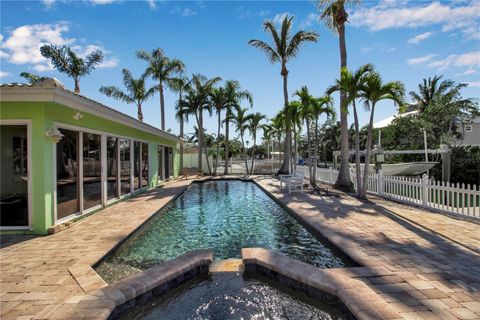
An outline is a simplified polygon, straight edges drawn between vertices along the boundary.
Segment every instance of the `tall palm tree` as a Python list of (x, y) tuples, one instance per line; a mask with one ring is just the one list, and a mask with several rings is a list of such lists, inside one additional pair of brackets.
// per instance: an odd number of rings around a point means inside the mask
[[(317, 0), (317, 8), (322, 11), (321, 18), (325, 23), (328, 28), (336, 32), (339, 38), (340, 62), (340, 69), (347, 67), (347, 53), (345, 37), (345, 25), (348, 21), (348, 14), (345, 9), (346, 5), (356, 4), (360, 2), (360, 0)], [(340, 93), (340, 113), (341, 135), (341, 160), (338, 177), (335, 185), (339, 188), (350, 190), (352, 189), (352, 184), (350, 179), (349, 166), (348, 130), (348, 123), (347, 100), (346, 95), (342, 90)]]
[[(335, 84), (329, 87), (326, 91), (327, 94), (331, 94), (338, 91), (342, 92), (345, 96), (347, 109), (350, 104), (352, 105), (353, 113), (354, 114), (355, 150), (356, 174), (357, 186), (359, 186), (361, 185), (360, 151), (360, 141), (359, 136), (360, 132), (359, 125), (358, 114), (356, 106), (356, 101), (361, 95), (361, 89), (365, 78), (369, 73), (374, 71), (374, 67), (370, 64), (367, 64), (360, 67), (353, 73), (349, 71), (346, 67), (342, 68), (341, 73), (341, 77), (335, 81)], [(358, 197), (361, 195), (361, 189), (358, 187), (356, 191)]]
[(370, 117), (367, 129), (367, 140), (366, 149), (365, 164), (361, 196), (362, 198), (366, 198), (367, 187), (369, 171), (369, 166), (371, 150), (372, 132), (375, 108), (377, 103), (382, 100), (391, 100), (399, 106), (403, 106), (404, 102), (405, 88), (402, 82), (398, 81), (383, 83), (381, 76), (376, 72), (371, 72), (363, 78), (364, 80), (361, 86), (361, 97), (363, 100), (365, 109), (370, 111)]
[(247, 100), (251, 108), (253, 105), (253, 98), (250, 92), (246, 90), (242, 90), (238, 81), (228, 80), (225, 84), (225, 90), (228, 97), (228, 102), (225, 106), (225, 111), (226, 111), (224, 123), (225, 123), (225, 139), (224, 143), (225, 149), (225, 163), (224, 174), (227, 175), (228, 173), (230, 150), (229, 130), (230, 124), (231, 119), (233, 119), (235, 115), (239, 111), (242, 100)]
[(113, 97), (114, 99), (128, 103), (134, 103), (137, 107), (137, 114), (138, 120), (143, 121), (142, 104), (148, 100), (156, 91), (156, 88), (153, 87), (148, 89), (145, 88), (145, 75), (143, 75), (138, 79), (134, 79), (131, 73), (128, 69), (122, 69), (123, 78), (123, 82), (126, 90), (125, 92), (115, 86), (102, 86), (99, 91), (109, 97)]
[(221, 78), (217, 77), (209, 79), (202, 75), (194, 74), (187, 88), (186, 94), (184, 94), (183, 99), (178, 102), (178, 108), (185, 109), (190, 115), (194, 115), (197, 122), (197, 126), (199, 131), (198, 142), (199, 149), (198, 158), (198, 169), (202, 171), (202, 152), (205, 153), (208, 170), (210, 175), (212, 173), (208, 157), (207, 145), (204, 142), (203, 113), (206, 110), (210, 115), (212, 111), (210, 99), (210, 93), (213, 87)]
[[(220, 87), (218, 88), (212, 88), (210, 94), (210, 101), (215, 112), (217, 116), (217, 137), (221, 136), (220, 135), (221, 125), (222, 121), (221, 117), (221, 113), (226, 107), (229, 102), (229, 97), (226, 92), (225, 88)], [(220, 149), (220, 143), (217, 143), (216, 146), (215, 159), (213, 175), (216, 175), (218, 165), (218, 161)]]
[(292, 35), (292, 22), (294, 18), (286, 15), (282, 22), (280, 29), (277, 30), (273, 21), (268, 21), (264, 22), (264, 30), (270, 33), (274, 43), (271, 45), (261, 40), (250, 40), (249, 44), (265, 53), (268, 59), (272, 63), (280, 62), (281, 68), (281, 75), (283, 78), (284, 110), (286, 114), (285, 121), (285, 128), (286, 132), (285, 143), (285, 152), (283, 162), (281, 167), (279, 173), (290, 173), (291, 147), (291, 118), (287, 111), (289, 103), (288, 98), (288, 84), (287, 80), (289, 72), (287, 68), (287, 63), (298, 55), (301, 45), (307, 42), (317, 42), (319, 35), (315, 32), (299, 31)]
[[(188, 88), (188, 85), (190, 81), (186, 76), (180, 76), (171, 80), (171, 91), (178, 93), (178, 101), (182, 100), (183, 95), (184, 91)], [(176, 118), (179, 122), (179, 134), (181, 138), (184, 138), (184, 116), (183, 112), (179, 112), (178, 107), (178, 103), (177, 103), (176, 112)], [(179, 163), (179, 167), (183, 169), (184, 151), (184, 147), (182, 142), (179, 147), (180, 154)]]
[(311, 103), (311, 107), (312, 117), (314, 120), (314, 137), (315, 141), (314, 146), (314, 157), (313, 155), (314, 163), (312, 174), (310, 177), (310, 183), (312, 187), (317, 188), (316, 180), (317, 164), (318, 143), (319, 139), (318, 135), (319, 133), (319, 120), (322, 115), (327, 115), (327, 117), (334, 116), (335, 112), (333, 106), (333, 100), (331, 96), (327, 95), (318, 98), (312, 99)]
[(252, 159), (250, 173), (253, 174), (254, 162), (255, 156), (255, 152), (257, 133), (258, 130), (261, 126), (261, 122), (267, 118), (264, 114), (258, 112), (248, 116), (248, 130), (249, 130), (253, 140), (252, 155)]
[(308, 164), (309, 171), (309, 175), (312, 179), (312, 174), (313, 164), (311, 150), (312, 146), (310, 126), (311, 126), (312, 114), (312, 101), (313, 97), (308, 90), (307, 86), (302, 86), (300, 89), (294, 92), (294, 96), (297, 96), (300, 100), (300, 107), (299, 114), (302, 121), (306, 124), (307, 132), (307, 148), (308, 148), (307, 152), (309, 161)]
[(444, 75), (437, 76), (437, 75), (432, 78), (430, 76), (428, 79), (424, 78), (422, 82), (418, 86), (418, 93), (413, 91), (409, 92), (410, 97), (413, 101), (413, 105), (410, 105), (410, 109), (417, 110), (422, 113), (433, 103), (436, 98), (443, 96), (453, 96), (457, 94), (464, 86), (460, 85), (462, 87), (458, 89), (458, 84), (451, 80), (444, 80), (440, 82), (443, 76)]
[(161, 130), (165, 130), (165, 113), (164, 90), (165, 86), (172, 88), (172, 80), (181, 74), (185, 68), (183, 62), (177, 59), (171, 59), (166, 56), (165, 55), (162, 49), (158, 48), (149, 52), (142, 50), (137, 51), (136, 56), (140, 59), (144, 60), (148, 63), (147, 70), (144, 72), (158, 82), (158, 89), (160, 97), (161, 126)]
[(47, 45), (43, 45), (40, 49), (41, 55), (49, 60), (58, 71), (65, 74), (74, 80), (75, 89), (74, 90), (76, 94), (80, 93), (80, 78), (87, 75), (97, 67), (103, 60), (103, 55), (102, 51), (98, 50), (93, 51), (84, 58), (82, 58), (75, 54), (69, 46), (58, 46), (49, 44)]
[(244, 137), (245, 133), (249, 126), (250, 116), (245, 113), (249, 110), (246, 108), (240, 108), (235, 116), (231, 119), (232, 123), (236, 126), (236, 131), (239, 132), (241, 140), (242, 147), (246, 170), (246, 174), (249, 175), (249, 171), (247, 158), (247, 154), (245, 146), (245, 142)]
[(25, 72), (21, 72), (20, 75), (20, 77), (22, 77), (29, 81), (29, 84), (33, 84), (42, 79), (43, 77), (40, 76), (32, 73)]
[(298, 152), (297, 147), (298, 133), (300, 132), (301, 126), (301, 122), (300, 113), (301, 103), (298, 101), (293, 101), (289, 102), (289, 108), (288, 108), (292, 125), (293, 147), (293, 159), (291, 167), (292, 170), (296, 168), (298, 160)]

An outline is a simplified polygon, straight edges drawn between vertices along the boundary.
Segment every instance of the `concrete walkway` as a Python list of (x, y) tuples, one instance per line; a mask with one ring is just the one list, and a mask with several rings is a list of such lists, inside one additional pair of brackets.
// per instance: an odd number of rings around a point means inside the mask
[(84, 291), (67, 269), (79, 263), (93, 265), (123, 239), (143, 223), (175, 196), (182, 192), (190, 184), (192, 180), (180, 180), (168, 183), (162, 188), (158, 188), (112, 206), (75, 224), (70, 228), (50, 236), (33, 238), (24, 236), (24, 243), (21, 236), (8, 237), (0, 252), (0, 316), (1, 320), (14, 319), (49, 319), (57, 311), (60, 304), (74, 297), (85, 295)]
[(370, 202), (363, 202), (342, 193), (335, 192), (316, 194), (311, 189), (303, 193), (293, 193), (289, 195), (285, 188), (280, 190), (278, 180), (267, 178), (258, 178), (257, 183), (297, 214), (299, 218), (305, 221), (361, 265), (374, 273), (364, 277), (361, 272), (354, 272), (354, 268), (345, 269), (345, 273), (364, 282), (378, 293), (406, 319), (480, 319), (480, 224), (451, 218), (443, 215), (373, 197)]

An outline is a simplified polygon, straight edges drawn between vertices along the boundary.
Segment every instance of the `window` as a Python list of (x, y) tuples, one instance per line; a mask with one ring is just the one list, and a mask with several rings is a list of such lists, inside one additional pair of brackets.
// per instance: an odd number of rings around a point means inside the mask
[(102, 204), (101, 171), (101, 136), (97, 134), (83, 133), (83, 207), (84, 210), (94, 207)]
[(64, 136), (56, 146), (57, 154), (56, 164), (57, 184), (57, 218), (60, 219), (80, 211), (79, 202), (78, 189), (78, 164), (79, 132), (65, 129), (60, 129), (60, 131)]
[(118, 191), (119, 180), (118, 173), (119, 175), (118, 168), (118, 155), (119, 157), (118, 139), (114, 137), (107, 137), (107, 146), (106, 150), (107, 154), (107, 200), (113, 199), (119, 196)]
[(472, 132), (473, 130), (473, 129), (472, 125), (465, 125), (465, 132)]
[(130, 140), (123, 139), (119, 139), (120, 163), (120, 168), (121, 190), (121, 195), (124, 195), (130, 193), (130, 188), (131, 184), (130, 179), (131, 168), (130, 157)]
[(148, 148), (148, 143), (141, 143), (141, 187), (148, 187), (148, 178), (149, 180), (148, 171), (149, 162), (148, 155), (149, 157)]
[(27, 142), (25, 137), (14, 136), (12, 139), (12, 149), (13, 161), (13, 176), (16, 177), (27, 176)]
[(164, 163), (163, 154), (163, 146), (159, 145), (158, 146), (158, 181), (162, 181), (164, 180), (163, 167), (163, 161)]
[(140, 149), (141, 143), (137, 141), (134, 141), (134, 190), (138, 190), (141, 186), (140, 182), (141, 176), (141, 169), (140, 156), (141, 152)]

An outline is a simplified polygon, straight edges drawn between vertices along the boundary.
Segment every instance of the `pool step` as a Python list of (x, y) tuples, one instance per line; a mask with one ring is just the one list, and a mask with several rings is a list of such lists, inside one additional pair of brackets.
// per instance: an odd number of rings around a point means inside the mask
[(224, 260), (214, 261), (210, 266), (209, 272), (243, 272), (244, 268), (243, 264), (242, 259), (226, 259)]

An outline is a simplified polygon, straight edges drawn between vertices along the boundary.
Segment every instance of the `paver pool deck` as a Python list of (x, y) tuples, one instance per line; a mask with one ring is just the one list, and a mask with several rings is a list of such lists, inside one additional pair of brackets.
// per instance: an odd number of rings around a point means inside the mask
[[(279, 188), (277, 179), (258, 177), (257, 183), (357, 262), (362, 267), (330, 270), (361, 280), (381, 296), (405, 319), (480, 319), (480, 225), (472, 222), (456, 219), (439, 214), (373, 197), (370, 202), (362, 202), (345, 194), (337, 192), (319, 195), (310, 192), (289, 194)], [(0, 253), (0, 315), (2, 319), (39, 319), (62, 318), (60, 304), (73, 304), (82, 299), (89, 290), (88, 285), (99, 286), (98, 277), (80, 284), (73, 275), (78, 265), (93, 265), (128, 235), (189, 185), (192, 180), (179, 180), (167, 183), (163, 188), (156, 189), (110, 207), (79, 222), (67, 229), (51, 236), (32, 238), (3, 238)], [(12, 240), (22, 239), (26, 241), (16, 243)]]

